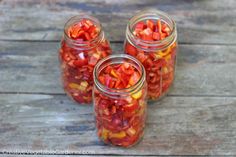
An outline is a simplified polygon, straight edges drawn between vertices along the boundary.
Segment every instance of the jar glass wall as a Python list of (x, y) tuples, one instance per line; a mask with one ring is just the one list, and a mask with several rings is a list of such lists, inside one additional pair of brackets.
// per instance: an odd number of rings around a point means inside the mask
[(139, 60), (144, 66), (146, 71), (146, 78), (148, 85), (148, 98), (152, 100), (158, 100), (168, 92), (174, 80), (176, 60), (177, 50), (178, 47), (177, 42), (177, 36), (176, 25), (174, 21), (165, 13), (160, 11), (154, 10), (147, 10), (139, 13), (133, 17), (132, 17), (127, 26), (126, 35), (126, 39), (124, 45), (125, 53), (133, 56)]
[(93, 75), (93, 71), (94, 67), (99, 60), (111, 54), (110, 42), (106, 39), (101, 25), (97, 19), (91, 16), (83, 14), (71, 18), (65, 25), (64, 30), (64, 34), (61, 41), (61, 46), (59, 50), (59, 57), (61, 70), (61, 74), (63, 86), (65, 91), (72, 99), (81, 104), (86, 104), (92, 102)]
[(136, 143), (142, 138), (144, 131), (146, 115), (146, 100), (147, 90), (145, 69), (139, 61), (133, 57), (128, 55), (121, 54), (119, 55), (112, 55), (105, 58), (98, 63), (95, 68), (94, 73), (94, 92), (93, 90), (94, 108), (97, 132), (98, 137), (106, 143), (118, 146), (127, 147), (134, 145)]

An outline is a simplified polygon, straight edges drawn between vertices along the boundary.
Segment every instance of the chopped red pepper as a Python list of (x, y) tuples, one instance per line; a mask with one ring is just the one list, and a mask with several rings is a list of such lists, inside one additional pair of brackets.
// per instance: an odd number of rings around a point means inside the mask
[[(126, 147), (130, 146), (138, 142), (143, 134), (143, 130), (144, 126), (146, 113), (145, 93), (144, 87), (143, 87), (137, 91), (131, 93), (124, 97), (119, 98), (115, 98), (107, 96), (95, 88), (94, 93), (95, 102), (94, 100), (96, 123), (98, 132), (97, 133), (100, 138), (106, 143), (110, 143), (114, 145)], [(104, 85), (110, 88), (120, 89), (124, 89), (132, 86), (138, 82), (141, 77), (140, 73), (131, 63), (125, 62), (121, 64), (115, 64), (109, 65), (101, 70), (98, 77), (100, 82)]]
[(131, 102), (133, 103), (127, 104), (126, 104), (123, 106), (124, 110), (124, 112), (129, 112), (130, 113), (135, 111), (139, 108), (139, 104), (138, 104), (137, 100), (133, 99), (135, 100)]
[[(71, 97), (77, 102), (83, 104), (92, 102), (92, 93), (93, 79), (92, 75), (95, 64), (101, 59), (105, 57), (111, 53), (110, 43), (105, 39), (98, 45), (87, 50), (79, 50), (74, 46), (69, 45), (66, 40), (63, 39), (61, 43), (61, 49), (59, 50), (60, 54), (60, 59), (62, 66), (61, 67), (62, 73), (62, 77), (64, 88), (67, 94)], [(97, 38), (100, 31), (100, 27), (99, 29), (94, 22), (88, 19), (83, 19), (68, 27), (66, 31), (68, 37), (78, 42), (88, 42), (93, 39)]]
[[(98, 77), (103, 81), (101, 81), (104, 85), (109, 87), (112, 88), (116, 85), (117, 86), (119, 86), (119, 89), (126, 88), (129, 86), (131, 86), (137, 83), (137, 82), (140, 78), (140, 74), (139, 71), (135, 70), (135, 68), (128, 63), (122, 63), (124, 64), (119, 64), (111, 66), (108, 66), (102, 71), (100, 76)], [(103, 80), (104, 78), (104, 82)], [(122, 81), (122, 85), (121, 83)]]
[(155, 25), (154, 27), (154, 22), (153, 21), (149, 19), (149, 20), (146, 21), (147, 27), (151, 29), (153, 32)]
[[(80, 21), (81, 22), (76, 23), (68, 28), (67, 33), (67, 34), (70, 38), (78, 40), (76, 39), (78, 39), (86, 41), (93, 39), (98, 35), (100, 30), (97, 27), (92, 21), (87, 19), (84, 19)], [(92, 38), (91, 36), (92, 34)]]
[[(152, 50), (148, 51), (144, 51), (138, 47), (141, 47), (149, 50), (148, 46), (139, 45), (137, 41), (138, 46), (134, 46), (126, 40), (125, 47), (125, 53), (129, 54), (135, 57), (144, 65), (146, 72), (146, 78), (148, 85), (148, 95), (150, 99), (157, 99), (166, 93), (170, 87), (174, 79), (174, 74), (176, 55), (177, 42), (176, 41), (166, 48), (162, 50), (155, 52)], [(162, 40), (167, 37), (171, 34), (171, 30), (168, 24), (160, 19), (156, 20), (148, 19), (149, 20), (137, 22), (134, 27), (133, 34), (137, 37), (143, 40), (152, 42), (153, 41), (158, 41)], [(171, 69), (168, 74), (168, 75), (163, 72), (167, 69)]]
[(138, 55), (137, 54), (137, 51), (135, 47), (133, 45), (129, 44), (127, 44), (125, 49), (126, 49), (128, 54), (134, 56)]
[(143, 31), (143, 28), (144, 30), (147, 26), (143, 23), (145, 22), (140, 22), (136, 24), (134, 32), (136, 33), (140, 33), (138, 32)]

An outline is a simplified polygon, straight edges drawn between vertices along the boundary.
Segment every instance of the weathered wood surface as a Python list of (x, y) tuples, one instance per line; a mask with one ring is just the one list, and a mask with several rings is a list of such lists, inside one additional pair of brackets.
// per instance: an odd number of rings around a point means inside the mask
[[(78, 155), (72, 154), (74, 153), (67, 155), (69, 154), (52, 154), (46, 155), (42, 153), (41, 154), (31, 153), (20, 154), (16, 154), (12, 153), (13, 154), (7, 154), (1, 155), (0, 153), (0, 157), (17, 157), (15, 156), (20, 157), (100, 157), (115, 156), (121, 156), (119, 155), (113, 155), (115, 154), (109, 155), (98, 155), (100, 154), (92, 155), (82, 154)], [(134, 155), (128, 155), (128, 157), (135, 157), (139, 156), (144, 157), (150, 157), (150, 155), (138, 155), (132, 156)], [(171, 156), (168, 157), (177, 157), (177, 156), (173, 155)], [(155, 157), (159, 157), (159, 155), (155, 155)], [(181, 157), (179, 155), (178, 157)]]
[[(7, 153), (2, 155), (0, 153), (0, 157), (17, 157), (15, 156), (20, 157), (103, 157), (112, 156), (110, 155), (97, 155), (99, 154), (93, 155), (88, 155), (86, 154), (87, 153), (78, 155), (72, 154), (74, 153), (67, 155), (69, 154), (47, 154), (47, 155), (43, 153), (28, 153), (18, 154), (14, 153), (8, 154)], [(134, 155), (128, 155), (128, 157), (134, 157), (139, 156), (146, 157), (150, 157), (150, 155), (138, 155), (132, 156)], [(121, 156), (119, 155), (111, 155), (114, 156)], [(169, 156), (172, 157), (178, 157), (176, 156)], [(155, 155), (156, 157), (158, 156), (156, 155)]]
[[(143, 1), (125, 0), (103, 1), (93, 0), (89, 1), (83, 0), (78, 1), (74, 0), (63, 1), (59, 0), (52, 1), (48, 0), (41, 1), (25, 0), (0, 0), (0, 139), (0, 156), (9, 157), (18, 156), (66, 156), (82, 155), (103, 156), (112, 156), (119, 155), (129, 156), (186, 155), (236, 155), (236, 39), (236, 0), (223, 1), (219, 0), (188, 0), (178, 0), (174, 1), (168, 0), (149, 0)], [(102, 23), (107, 35), (112, 42), (112, 47), (116, 54), (122, 52), (122, 45), (127, 21), (134, 13), (144, 8), (157, 8), (167, 12), (177, 21), (180, 45), (175, 83), (169, 95), (156, 104), (150, 104), (145, 136), (139, 144), (129, 149), (124, 149), (105, 145), (96, 138), (92, 110), (92, 106), (78, 106), (66, 97), (60, 85), (57, 51), (64, 23), (70, 17), (82, 12), (87, 12), (96, 16)]]
[(157, 154), (164, 155), (211, 155), (215, 154), (220, 155), (232, 155), (236, 154), (236, 127), (235, 123), (236, 115), (236, 98), (220, 97), (222, 98), (194, 97), (166, 97), (156, 104), (150, 104), (148, 107), (148, 114), (147, 125), (145, 135), (142, 141), (134, 147), (127, 149), (107, 146), (98, 140), (95, 134), (95, 130), (92, 106), (80, 106), (73, 103), (65, 96), (39, 95), (26, 95), (22, 94), (18, 95), (6, 94), (2, 94), (0, 100), (0, 120), (1, 124), (0, 131), (0, 152), (15, 152), (19, 151), (26, 152), (39, 152), (52, 155), (55, 151), (58, 154), (69, 153), (81, 154), (81, 152), (87, 152), (90, 154), (108, 154), (153, 155)]
[[(87, 155), (85, 154), (77, 155), (71, 154), (73, 155), (69, 155), (63, 154), (65, 155), (61, 154), (59, 156), (59, 154), (57, 155), (53, 154), (55, 155), (50, 154), (52, 155), (38, 154), (34, 154), (33, 153), (29, 154), (25, 153), (27, 154), (7, 154), (1, 155), (0, 153), (0, 157), (17, 157), (15, 156), (20, 157), (94, 157), (94, 155)], [(96, 157), (105, 157), (105, 155), (96, 155)], [(147, 157), (149, 156), (142, 155), (142, 157)], [(134, 156), (130, 156), (129, 154), (129, 157), (136, 157)], [(117, 155), (113, 155), (111, 156), (115, 156)], [(33, 154), (34, 155), (30, 155), (32, 154)], [(175, 157), (174, 155), (173, 157)]]
[[(60, 43), (54, 42), (0, 42), (0, 92), (11, 92), (44, 93), (62, 94), (64, 92), (61, 87), (60, 80), (60, 75), (57, 49)], [(236, 54), (235, 56), (236, 46), (212, 45), (180, 45), (176, 75), (176, 78), (173, 90), (170, 93), (170, 95), (181, 95), (214, 96), (218, 95), (231, 96), (236, 96)], [(112, 43), (112, 46), (115, 53), (122, 53), (122, 44), (116, 43)]]
[(42, 1), (28, 0), (2, 0), (0, 3), (0, 39), (9, 40), (59, 40), (62, 34), (62, 30), (65, 22), (68, 18), (82, 12), (90, 13), (97, 17), (102, 23), (110, 40), (123, 41), (124, 39), (125, 28), (129, 18), (136, 12), (145, 8), (156, 8), (168, 12), (174, 18), (178, 25), (179, 41), (182, 43), (196, 43), (231, 44), (236, 44), (235, 36), (236, 26), (236, 0), (227, 0), (226, 2), (222, 2), (222, 0), (203, 0), (198, 1), (196, 0), (178, 0), (174, 1), (168, 0), (148, 0), (138, 1), (134, 0), (130, 1), (126, 0), (111, 0), (113, 1), (104, 0), (100, 1), (94, 0), (89, 1), (85, 0), (76, 1), (78, 0), (56, 0), (52, 1), (46, 0)]

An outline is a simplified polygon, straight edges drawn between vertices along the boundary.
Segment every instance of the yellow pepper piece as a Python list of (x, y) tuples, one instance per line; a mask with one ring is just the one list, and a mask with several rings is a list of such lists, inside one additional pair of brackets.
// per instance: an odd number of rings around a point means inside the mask
[(131, 127), (126, 131), (129, 136), (131, 136), (135, 135), (136, 131), (133, 127)]
[(118, 77), (118, 75), (114, 72), (116, 71), (112, 70), (111, 71), (112, 76), (116, 77), (117, 79)]
[(137, 115), (139, 116), (143, 116), (144, 113), (145, 115), (145, 109), (146, 103), (142, 100), (139, 101), (140, 109), (141, 110), (139, 110)]
[(128, 88), (132, 85), (129, 84), (125, 87)]
[(167, 74), (168, 72), (168, 68), (167, 67), (163, 67), (162, 70), (164, 74)]
[(109, 115), (109, 110), (107, 108), (103, 110), (103, 112), (105, 115)]
[(88, 85), (87, 81), (83, 81), (79, 84), (82, 86), (86, 88)]
[(162, 51), (162, 55), (164, 55), (164, 56), (170, 53), (171, 49), (169, 46), (165, 51)]
[(131, 97), (135, 99), (139, 99), (142, 95), (142, 90), (140, 90), (134, 94), (131, 95)]
[(176, 47), (177, 43), (175, 42), (171, 45), (171, 49), (172, 48)]
[(169, 54), (171, 49), (169, 46), (165, 51), (157, 51), (155, 54), (155, 55), (157, 58), (161, 58)]
[(93, 56), (98, 59), (100, 58), (100, 54), (96, 53), (94, 53)]
[(69, 87), (73, 89), (78, 89), (79, 87), (79, 85), (75, 83), (71, 83), (70, 82)]
[(109, 134), (109, 138), (116, 138), (120, 139), (125, 137), (126, 135), (127, 134), (123, 131), (120, 132), (116, 133), (114, 133), (110, 132)]
[(156, 51), (158, 52), (154, 53), (156, 58), (158, 59), (162, 58), (162, 54), (161, 56), (162, 51)]
[(169, 60), (171, 60), (171, 54), (170, 54), (166, 56), (165, 55), (165, 59), (168, 63)]
[(87, 90), (85, 89), (87, 88), (80, 85), (80, 88), (79, 86), (78, 90), (83, 91)]
[(75, 89), (82, 91), (85, 91), (87, 86), (85, 86), (87, 84), (82, 85), (84, 86), (81, 85), (79, 85), (75, 83), (70, 83), (69, 86), (70, 88)]
[(101, 136), (103, 140), (107, 140), (109, 132), (110, 131), (104, 128), (102, 130), (102, 136)]

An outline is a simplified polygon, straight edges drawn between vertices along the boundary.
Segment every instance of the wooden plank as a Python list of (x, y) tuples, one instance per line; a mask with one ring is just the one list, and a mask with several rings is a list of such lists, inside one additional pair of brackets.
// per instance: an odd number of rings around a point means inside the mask
[[(3, 92), (40, 93), (64, 94), (61, 88), (59, 67), (57, 53), (57, 49), (60, 43), (48, 42), (0, 42), (0, 92), (5, 93)], [(175, 83), (171, 92), (169, 93), (172, 95), (192, 95), (221, 96), (221, 95), (228, 96), (236, 96), (236, 86), (235, 82), (236, 78), (236, 55), (235, 57), (236, 46), (196, 45), (180, 45), (180, 52), (178, 58), (178, 63)], [(112, 46), (115, 53), (122, 53), (122, 44), (116, 43), (112, 43)]]
[[(93, 156), (100, 157), (104, 157), (111, 156), (110, 154), (106, 155), (84, 155), (86, 154), (77, 155), (71, 154), (73, 155), (63, 154), (52, 154), (48, 155), (42, 154), (24, 154), (26, 155), (18, 154), (13, 154), (15, 155), (10, 154), (6, 154), (2, 155), (0, 153), (0, 157), (43, 157), (41, 156), (46, 157), (95, 157)], [(142, 155), (142, 157), (151, 157), (148, 155)], [(128, 155), (128, 157), (137, 157), (137, 154), (136, 156)], [(121, 155), (116, 155), (112, 154), (112, 156), (119, 156)], [(174, 156), (169, 156), (172, 157), (176, 157)]]
[(174, 18), (178, 25), (179, 39), (180, 43), (191, 43), (232, 44), (236, 44), (236, 26), (236, 0), (229, 0), (225, 3), (220, 0), (216, 0), (212, 1), (208, 0), (203, 1), (191, 0), (192, 1), (180, 0), (175, 1), (167, 0), (151, 0), (139, 1), (119, 0), (109, 1), (105, 0), (101, 1), (93, 0), (89, 1), (83, 0), (78, 1), (74, 0), (62, 1), (64, 0), (47, 1), (21, 0), (17, 1), (13, 0), (2, 0), (0, 3), (0, 40), (60, 40), (65, 21), (70, 17), (78, 14), (84, 12), (94, 15), (101, 21), (110, 40), (115, 41), (123, 41), (124, 39), (125, 28), (129, 18), (136, 12), (145, 8), (157, 8), (167, 12)]
[(236, 155), (236, 125), (235, 121), (236, 117), (236, 97), (211, 97), (166, 97), (158, 103), (149, 104), (148, 109), (148, 114), (147, 125), (145, 131), (145, 135), (142, 141), (137, 145), (129, 149), (124, 149), (108, 146), (99, 141), (96, 136), (94, 123), (92, 106), (80, 106), (69, 100), (66, 96), (44, 95), (30, 95), (0, 94), (0, 152), (9, 152), (13, 153), (20, 152), (52, 154), (56, 152), (59, 154), (69, 153), (67, 154), (81, 154), (81, 152), (85, 152), (89, 154), (96, 154), (149, 155)]
[[(67, 155), (69, 154), (48, 154), (38, 153), (40, 154), (32, 153), (26, 153), (22, 154), (14, 153), (9, 154), (8, 152), (8, 154), (2, 153), (4, 154), (0, 154), (0, 157), (95, 157), (93, 156), (100, 157), (104, 157), (111, 156), (110, 154), (104, 155), (91, 155), (81, 154), (79, 155), (71, 154)], [(142, 157), (151, 157), (148, 155), (142, 155)], [(137, 156), (127, 155), (130, 157), (135, 157)], [(116, 155), (112, 154), (112, 156), (119, 156), (121, 155)]]
[[(68, 154), (60, 155), (52, 154), (48, 155), (42, 154), (35, 154), (31, 153), (33, 154), (23, 154), (25, 155), (21, 154), (5, 154), (1, 155), (0, 153), (0, 157), (43, 157), (41, 156), (46, 157), (82, 157), (80, 156), (85, 157), (95, 157), (93, 156), (100, 157), (110, 156), (112, 155), (96, 155), (98, 154), (88, 155), (84, 154), (76, 155), (72, 154), (74, 155), (66, 155)], [(114, 157), (120, 157), (120, 155), (113, 155), (111, 156)], [(130, 155), (127, 156), (131, 157), (135, 157), (136, 156)], [(139, 157), (142, 157), (140, 154)]]
[[(11, 154), (7, 154), (1, 155), (0, 153), (0, 157), (43, 157), (41, 156), (46, 157), (94, 157), (94, 155), (83, 155), (85, 154), (77, 155), (66, 155), (68, 154), (61, 155), (49, 154), (51, 155), (39, 154), (32, 154), (34, 155), (30, 154), (23, 154), (25, 155), (21, 154), (13, 154), (15, 155)], [(96, 155), (96, 157), (101, 157), (110, 156), (112, 155)], [(136, 157), (134, 156), (130, 156), (129, 154), (129, 157)], [(148, 157), (144, 155), (144, 156), (142, 155), (142, 157)], [(115, 156), (117, 155), (113, 155), (111, 156)]]

